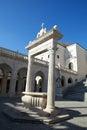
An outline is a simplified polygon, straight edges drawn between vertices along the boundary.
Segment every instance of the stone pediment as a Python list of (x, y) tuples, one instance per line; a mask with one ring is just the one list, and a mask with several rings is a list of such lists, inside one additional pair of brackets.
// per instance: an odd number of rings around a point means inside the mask
[(55, 29), (55, 25), (52, 30), (42, 33), (42, 35), (41, 35), (33, 41), (29, 42), (29, 45), (25, 47), (27, 48), (25, 49), (29, 49), (29, 50), (36, 46), (37, 46), (42, 43), (48, 40), (53, 38), (55, 41), (58, 40), (59, 40), (64, 36), (59, 32), (58, 32), (56, 28)]

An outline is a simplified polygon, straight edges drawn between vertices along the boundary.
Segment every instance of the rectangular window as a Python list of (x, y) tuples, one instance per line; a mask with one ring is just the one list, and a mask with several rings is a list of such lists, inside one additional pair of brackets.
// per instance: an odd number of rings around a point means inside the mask
[(58, 60), (59, 59), (59, 55), (57, 55)]

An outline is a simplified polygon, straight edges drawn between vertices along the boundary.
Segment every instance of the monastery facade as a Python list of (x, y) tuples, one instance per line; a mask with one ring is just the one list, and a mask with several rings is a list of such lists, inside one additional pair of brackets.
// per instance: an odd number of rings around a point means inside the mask
[[(40, 51), (43, 53), (39, 53), (38, 50), (37, 46), (35, 46), (37, 53), (37, 55), (34, 55), (33, 49), (33, 52), (30, 46), (30, 50), (31, 49), (30, 53), (33, 53), (34, 56), (31, 62), (29, 58), (28, 60), (27, 57), (27, 56), (4, 48), (0, 48), (0, 96), (12, 96), (17, 95), (17, 96), (21, 95), (21, 91), (25, 91), (26, 75), (28, 63), (29, 62), (33, 63), (32, 64), (32, 68), (31, 79), (30, 77), (32, 84), (32, 91), (37, 92), (47, 92), (48, 76), (48, 67), (50, 60), (50, 56), (48, 48), (48, 46), (46, 47), (50, 41), (51, 37), (50, 33), (53, 31), (56, 31), (55, 35), (57, 32), (59, 37), (60, 34), (61, 38), (62, 38), (63, 35), (58, 32), (57, 27), (55, 25), (51, 31), (46, 31), (43, 27), (37, 35), (37, 37), (34, 42), (38, 41), (38, 47), (40, 43), (40, 48), (38, 49), (44, 48), (43, 43), (48, 43), (46, 44), (45, 45), (45, 50), (47, 51)], [(87, 50), (83, 48), (83, 47), (76, 43), (72, 44), (72, 45), (68, 43), (64, 42), (60, 42), (56, 40), (53, 42), (56, 44), (55, 57), (55, 80), (56, 92), (56, 96), (62, 96), (65, 91), (67, 90), (67, 88), (75, 84), (84, 79), (87, 74)], [(31, 45), (33, 46), (33, 42)]]

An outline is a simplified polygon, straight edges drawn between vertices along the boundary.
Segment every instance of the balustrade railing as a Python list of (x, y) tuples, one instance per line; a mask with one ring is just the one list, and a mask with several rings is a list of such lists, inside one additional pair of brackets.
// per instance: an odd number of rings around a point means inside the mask
[(5, 54), (9, 56), (21, 58), (27, 60), (27, 58), (28, 60), (27, 55), (22, 54), (17, 51), (18, 52), (10, 50), (2, 47), (0, 47), (0, 54)]
[[(55, 69), (56, 68), (60, 70), (63, 70), (70, 73), (77, 74), (77, 71), (72, 70), (65, 67), (61, 65), (55, 65)], [(43, 65), (48, 65), (49, 63), (50, 62), (46, 61), (40, 59), (34, 58), (34, 61), (38, 63), (45, 64)]]
[(61, 65), (60, 66), (60, 70), (63, 70), (70, 73), (77, 74), (77, 71), (72, 70)]
[[(29, 59), (28, 58), (28, 56), (20, 53), (18, 52), (13, 51), (5, 48), (0, 47), (0, 54), (5, 54), (9, 56), (21, 58), (25, 60)], [(60, 66), (56, 65), (55, 64), (55, 68), (58, 68), (59, 70), (63, 70), (67, 72), (77, 74), (77, 71), (72, 70), (65, 67), (61, 65)], [(50, 63), (47, 61), (43, 60), (35, 58), (34, 57), (34, 61), (41, 64), (48, 65)]]

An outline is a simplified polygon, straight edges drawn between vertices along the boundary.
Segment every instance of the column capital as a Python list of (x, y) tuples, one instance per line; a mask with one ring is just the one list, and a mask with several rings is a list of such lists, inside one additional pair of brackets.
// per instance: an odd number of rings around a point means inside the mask
[(13, 75), (17, 75), (17, 71), (15, 71), (13, 70), (11, 74)]
[(4, 73), (3, 77), (7, 77), (8, 76), (8, 72), (4, 72)]
[(49, 48), (48, 46), (48, 51), (52, 50), (56, 51), (57, 48), (57, 44), (53, 42), (54, 43), (50, 44)]
[(28, 60), (29, 63), (33, 64), (34, 60), (34, 57), (31, 55), (29, 55)]

